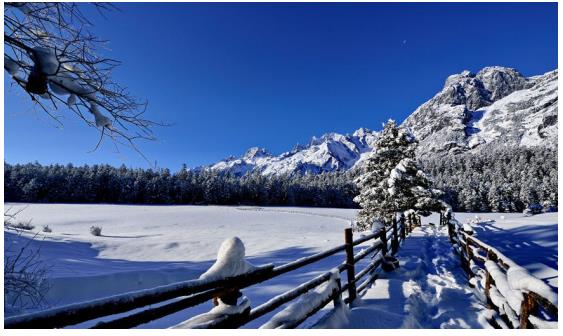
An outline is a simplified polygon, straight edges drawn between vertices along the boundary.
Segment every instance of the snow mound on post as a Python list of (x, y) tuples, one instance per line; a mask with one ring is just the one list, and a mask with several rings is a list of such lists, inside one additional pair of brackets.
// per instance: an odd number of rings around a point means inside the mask
[(543, 297), (552, 303), (558, 306), (558, 299), (557, 294), (552, 291), (550, 287), (541, 280), (529, 274), (527, 270), (522, 267), (518, 266), (511, 266), (507, 272), (507, 279), (509, 284), (512, 289), (517, 290), (533, 292)]
[(485, 266), (488, 271), (495, 282), (496, 287), (500, 293), (506, 300), (510, 307), (516, 312), (520, 311), (520, 307), (523, 300), (523, 296), (521, 291), (511, 288), (509, 283), (507, 277), (497, 265), (494, 261), (489, 260), (485, 262)]
[(463, 225), (463, 231), (471, 235), (474, 233), (473, 227), (470, 224), (466, 223), (464, 224)]
[(221, 245), (219, 249), (216, 261), (207, 271), (200, 276), (200, 279), (205, 280), (215, 280), (222, 279), (239, 275), (255, 270), (257, 268), (245, 260), (245, 247), (242, 241), (237, 237), (233, 237), (225, 240)]
[(546, 321), (542, 319), (532, 315), (529, 315), (529, 320), (536, 328), (541, 329), (557, 329), (558, 327), (558, 322), (556, 321)]
[(296, 321), (300, 321), (307, 317), (308, 314), (316, 308), (324, 301), (333, 295), (334, 290), (338, 288), (338, 282), (340, 275), (338, 269), (331, 270), (331, 276), (325, 283), (301, 296), (298, 300), (287, 306), (286, 308), (274, 315), (270, 321), (260, 327), (260, 329), (274, 329), (282, 327), (286, 324), (290, 324)]

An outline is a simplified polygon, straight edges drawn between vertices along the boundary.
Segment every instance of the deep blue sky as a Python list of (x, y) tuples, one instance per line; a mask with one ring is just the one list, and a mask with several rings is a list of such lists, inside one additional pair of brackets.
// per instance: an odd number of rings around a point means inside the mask
[[(307, 143), (312, 136), (330, 132), (350, 133), (361, 127), (379, 129), (382, 122), (390, 118), (402, 121), (418, 106), (439, 91), (448, 75), (467, 69), (474, 71), (489, 65), (502, 65), (516, 68), (525, 75), (537, 75), (557, 68), (557, 4), (486, 4), (381, 4), (128, 4), (117, 5), (123, 11), (107, 14), (105, 18), (93, 14), (94, 33), (110, 41), (111, 56), (124, 62), (114, 76), (137, 96), (149, 99), (148, 117), (169, 122), (172, 126), (156, 129), (159, 141), (139, 143), (146, 155), (160, 166), (177, 170), (183, 162), (192, 167), (213, 162), (232, 154), (241, 155), (249, 146), (265, 147), (275, 154), (288, 150), (296, 143)], [(36, 161), (43, 163), (106, 163), (147, 168), (147, 163), (135, 153), (122, 148), (119, 155), (107, 141), (96, 153), (87, 153), (97, 142), (97, 132), (82, 125), (69, 111), (60, 111), (65, 117), (65, 128), (61, 130), (40, 111), (34, 111), (27, 99), (16, 89), (11, 89), (5, 74), (5, 160), (10, 163)]]

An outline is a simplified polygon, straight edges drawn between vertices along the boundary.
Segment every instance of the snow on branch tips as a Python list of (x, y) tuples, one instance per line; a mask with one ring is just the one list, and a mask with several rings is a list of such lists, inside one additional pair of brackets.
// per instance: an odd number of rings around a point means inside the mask
[[(106, 42), (91, 34), (87, 28), (91, 24), (81, 11), (87, 4), (73, 3), (6, 3), (4, 12), (5, 32), (4, 68), (15, 84), (27, 93), (32, 102), (60, 124), (60, 116), (55, 114), (62, 106), (66, 106), (89, 126), (97, 129), (101, 132), (100, 141), (106, 135), (116, 144), (125, 144), (138, 151), (133, 141), (139, 139), (154, 140), (152, 128), (161, 124), (142, 118), (147, 104), (130, 95), (126, 88), (113, 80), (112, 72), (121, 62), (100, 55), (100, 51), (104, 49)], [(114, 5), (102, 3), (93, 4), (100, 11), (112, 10)]]

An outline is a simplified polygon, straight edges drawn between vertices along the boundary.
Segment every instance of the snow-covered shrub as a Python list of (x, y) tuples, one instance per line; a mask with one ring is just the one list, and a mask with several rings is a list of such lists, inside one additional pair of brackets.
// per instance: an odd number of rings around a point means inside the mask
[(18, 222), (17, 224), (13, 224), (12, 227), (16, 229), (24, 230), (29, 231), (33, 230), (35, 227), (35, 226), (31, 224), (31, 219), (30, 221), (24, 222)]
[(525, 215), (529, 216), (539, 214), (541, 213), (543, 209), (542, 205), (538, 204), (531, 204), (527, 206), (527, 208), (523, 211), (524, 215)]
[(23, 231), (19, 229), (23, 227), (32, 228), (30, 222), (14, 224), (12, 223), (18, 214), (26, 208), (14, 211), (7, 209), (4, 214), (4, 227), (9, 230), (4, 232), (4, 306), (5, 312), (11, 315), (19, 314), (30, 308), (37, 308), (42, 306), (44, 302), (44, 294), (49, 290), (49, 286), (46, 276), (47, 272), (47, 268), (41, 258), (40, 250), (31, 244), (24, 243), (30, 239), (23, 236)]
[(52, 229), (47, 225), (43, 225), (42, 227), (42, 231), (47, 233), (51, 233), (52, 231)]
[(557, 205), (550, 201), (544, 201), (543, 203), (542, 201), (543, 211), (543, 212), (547, 212), (545, 213), (552, 212), (557, 212)]
[(90, 229), (89, 228), (91, 234), (95, 236), (101, 236), (102, 228), (98, 226), (91, 226)]

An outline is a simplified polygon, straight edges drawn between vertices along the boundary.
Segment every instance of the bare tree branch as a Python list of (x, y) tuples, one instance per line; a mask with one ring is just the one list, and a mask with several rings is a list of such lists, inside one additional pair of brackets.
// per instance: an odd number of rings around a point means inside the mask
[[(52, 112), (66, 106), (90, 127), (97, 128), (100, 133), (100, 139), (94, 149), (98, 148), (104, 136), (130, 147), (140, 153), (134, 142), (138, 140), (154, 140), (153, 127), (166, 125), (143, 117), (147, 103), (132, 96), (125, 87), (114, 81), (112, 77), (113, 70), (120, 65), (119, 61), (102, 56), (99, 52), (104, 49), (107, 42), (92, 35), (87, 28), (92, 25), (80, 9), (83, 4), (71, 3), (35, 3), (13, 2), (5, 4), (4, 19), (5, 58), (4, 67), (18, 86), (28, 93), (33, 103), (58, 122), (63, 124)], [(103, 3), (93, 3), (100, 14), (116, 9), (114, 5)]]

